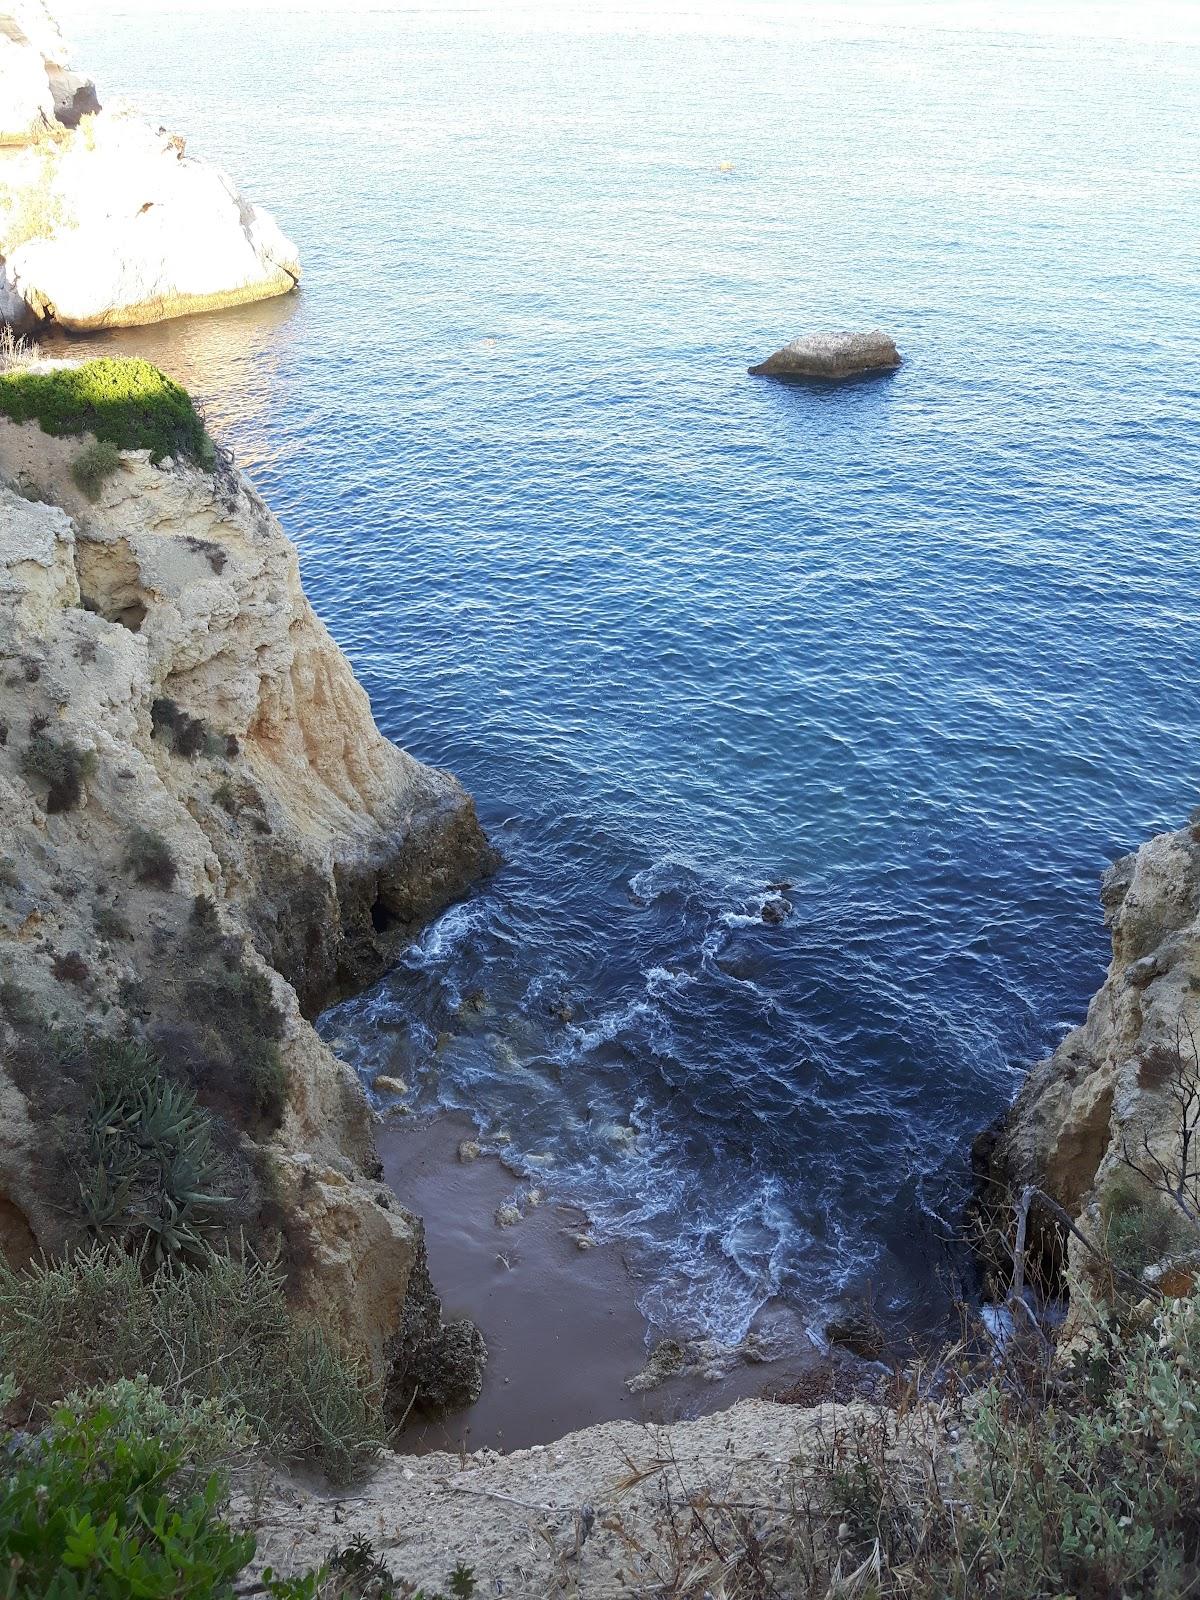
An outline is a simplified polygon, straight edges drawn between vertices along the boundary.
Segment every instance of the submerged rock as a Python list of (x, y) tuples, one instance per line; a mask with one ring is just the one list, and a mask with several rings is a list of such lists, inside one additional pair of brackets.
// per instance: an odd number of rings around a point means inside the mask
[(893, 340), (880, 330), (864, 333), (841, 332), (811, 335), (795, 340), (748, 370), (751, 375), (782, 377), (809, 377), (833, 379), (866, 373), (893, 370), (901, 364), (902, 359)]
[(840, 1316), (827, 1323), (824, 1329), (824, 1335), (830, 1345), (839, 1346), (861, 1359), (876, 1362), (883, 1360), (886, 1352), (886, 1345), (883, 1329), (865, 1307), (851, 1307)]
[(636, 1374), (627, 1379), (625, 1385), (629, 1392), (635, 1394), (648, 1392), (682, 1371), (687, 1361), (687, 1350), (683, 1343), (670, 1337), (656, 1343), (650, 1352), (644, 1367)]

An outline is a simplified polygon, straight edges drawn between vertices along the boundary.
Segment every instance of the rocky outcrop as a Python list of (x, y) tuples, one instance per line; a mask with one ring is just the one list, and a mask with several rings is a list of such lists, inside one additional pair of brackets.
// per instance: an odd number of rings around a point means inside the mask
[(301, 276), (297, 252), (269, 215), (248, 201), (219, 167), (186, 156), (184, 142), (127, 111), (100, 110), (92, 81), (68, 68), (60, 34), (39, 0), (0, 0), (0, 144), (7, 144), (0, 187), (0, 318), (24, 334), (52, 324), (71, 331), (138, 325), (288, 293)]
[(32, 140), (39, 129), (46, 126), (54, 114), (54, 101), (46, 73), (37, 55), (0, 33), (0, 145), (24, 144)]
[[(1142, 1169), (1178, 1172), (1181, 1128), (1187, 1116), (1200, 1120), (1200, 903), (1200, 827), (1157, 836), (1113, 865), (1103, 877), (1101, 897), (1112, 940), (1112, 959), (1105, 982), (1090, 1004), (1086, 1022), (1068, 1035), (1055, 1053), (1032, 1069), (1010, 1113), (980, 1151), (980, 1164), (993, 1207), (1006, 1211), (1026, 1184), (1039, 1187), (1079, 1222), (1081, 1232), (1094, 1242), (1103, 1239), (1102, 1198), (1114, 1178), (1139, 1178), (1127, 1155)], [(1072, 1237), (1069, 1254), (1076, 1276), (1087, 1276), (1088, 1262), (1084, 1246)], [(1193, 1085), (1198, 1096), (1189, 1113), (1181, 1105)]]
[(902, 359), (893, 340), (880, 330), (865, 333), (840, 332), (811, 335), (795, 340), (748, 370), (751, 375), (785, 378), (813, 378), (836, 379), (861, 374), (893, 370), (901, 364)]
[(68, 51), (61, 32), (43, 0), (9, 0), (0, 13), (0, 36), (26, 51), (31, 67), (39, 65), (49, 91), (49, 104), (44, 113), (46, 120), (55, 119), (67, 127), (75, 127), (82, 116), (100, 110), (93, 81), (70, 67)]
[[(377, 1176), (369, 1110), (356, 1078), (319, 1039), (306, 1019), (329, 998), (378, 974), (418, 923), (464, 891), (492, 862), (470, 800), (451, 776), (423, 766), (379, 735), (364, 692), (302, 593), (295, 550), (255, 491), (238, 475), (127, 452), (89, 500), (71, 474), (88, 441), (1, 422), (0, 451), (0, 1247), (11, 1260), (59, 1247), (67, 1236), (70, 1177), (50, 1155), (52, 1129), (74, 1112), (71, 1065), (92, 1040), (129, 1032), (153, 1045), (221, 1120), (233, 1190), (250, 1237), (283, 1249), (295, 1296), (405, 1383), (405, 1400), (463, 1397), (478, 1386), (481, 1353), (461, 1328), (443, 1331), (425, 1265), (421, 1221), (399, 1207)], [(282, 1076), (268, 1094), (253, 1074), (264, 1060)], [(475, 1367), (464, 1375), (464, 1337)]]

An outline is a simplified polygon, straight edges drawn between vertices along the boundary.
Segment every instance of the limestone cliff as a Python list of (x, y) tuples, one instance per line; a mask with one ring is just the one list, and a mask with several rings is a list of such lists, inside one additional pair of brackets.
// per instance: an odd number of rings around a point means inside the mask
[[(1195, 1044), (1200, 1043), (1200, 827), (1157, 836), (1114, 864), (1104, 876), (1101, 897), (1112, 938), (1112, 959), (1105, 982), (1091, 1002), (1086, 1022), (1068, 1035), (1055, 1053), (1032, 1069), (1012, 1109), (983, 1153), (987, 1177), (1009, 1202), (1025, 1183), (1039, 1186), (1076, 1218), (1085, 1237), (1100, 1242), (1105, 1231), (1100, 1199), (1117, 1176), (1180, 1174), (1180, 1139), (1200, 1117), (1200, 1097), (1188, 1108), (1185, 1103), (1200, 1076)], [(1070, 1254), (1077, 1276), (1087, 1276), (1087, 1251), (1073, 1239)]]
[(50, 324), (74, 331), (142, 324), (286, 293), (296, 286), (300, 273), (297, 251), (268, 214), (247, 201), (224, 171), (186, 155), (183, 139), (151, 126), (128, 110), (100, 109), (92, 81), (68, 68), (62, 38), (41, 0), (0, 0), (0, 273), (0, 319), (25, 333)]
[(404, 1398), (462, 1399), (479, 1377), (474, 1330), (442, 1330), (425, 1266), (422, 1229), (377, 1180), (368, 1108), (354, 1075), (320, 1041), (307, 1020), (328, 998), (377, 974), (416, 925), (462, 892), (491, 862), (471, 801), (450, 775), (422, 766), (377, 732), (365, 693), (303, 595), (295, 550), (250, 484), (225, 465), (214, 472), (128, 450), (89, 500), (71, 474), (85, 443), (5, 421), (0, 426), (0, 1246), (11, 1260), (60, 1246), (70, 1229), (70, 1152), (55, 1156), (55, 1130), (72, 1111), (70, 1063), (88, 1040), (131, 1030), (163, 1053), (222, 1121), (239, 1216), (253, 1237), (285, 1250), (295, 1293), (391, 1373)]

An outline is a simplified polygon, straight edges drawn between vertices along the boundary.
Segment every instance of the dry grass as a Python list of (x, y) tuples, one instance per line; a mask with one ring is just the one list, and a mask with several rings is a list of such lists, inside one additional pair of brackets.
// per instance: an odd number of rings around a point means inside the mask
[(0, 328), (0, 373), (24, 370), (41, 358), (41, 348), (30, 340), (16, 335), (10, 326), (3, 324)]

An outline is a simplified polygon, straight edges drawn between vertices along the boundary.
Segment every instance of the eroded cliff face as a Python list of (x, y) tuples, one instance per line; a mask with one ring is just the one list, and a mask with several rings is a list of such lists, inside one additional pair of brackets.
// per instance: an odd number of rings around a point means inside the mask
[[(1026, 1183), (1040, 1187), (1068, 1211), (1091, 1241), (1103, 1241), (1102, 1196), (1117, 1176), (1137, 1177), (1126, 1156), (1155, 1176), (1179, 1172), (1181, 1128), (1188, 1115), (1180, 1100), (1200, 1073), (1195, 1047), (1200, 1041), (1200, 827), (1158, 836), (1114, 864), (1104, 876), (1101, 897), (1112, 938), (1112, 959), (1105, 982), (1091, 1002), (1085, 1024), (1068, 1035), (1054, 1055), (1033, 1067), (989, 1154), (986, 1176), (1009, 1203)], [(1069, 1256), (1076, 1280), (1085, 1280), (1090, 1266), (1085, 1248), (1072, 1238)], [(1190, 1114), (1200, 1117), (1200, 1100)]]
[[(0, 422), (0, 1248), (11, 1261), (62, 1246), (70, 1231), (70, 1158), (54, 1156), (53, 1126), (71, 1111), (69, 1076), (56, 1061), (90, 1038), (132, 1030), (170, 1059), (222, 1121), (239, 1209), (255, 1239), (284, 1250), (296, 1297), (391, 1372), (398, 1394), (461, 1402), (478, 1382), (480, 1349), (472, 1330), (443, 1330), (425, 1266), (421, 1224), (378, 1182), (368, 1107), (355, 1077), (316, 1036), (308, 1020), (327, 999), (378, 974), (416, 925), (460, 894), (493, 863), (470, 800), (450, 775), (424, 767), (379, 735), (364, 691), (304, 597), (294, 549), (252, 487), (226, 467), (214, 474), (129, 451), (91, 502), (70, 476), (84, 442)], [(265, 1093), (251, 1070), (260, 1057), (282, 1065), (282, 1091)]]

